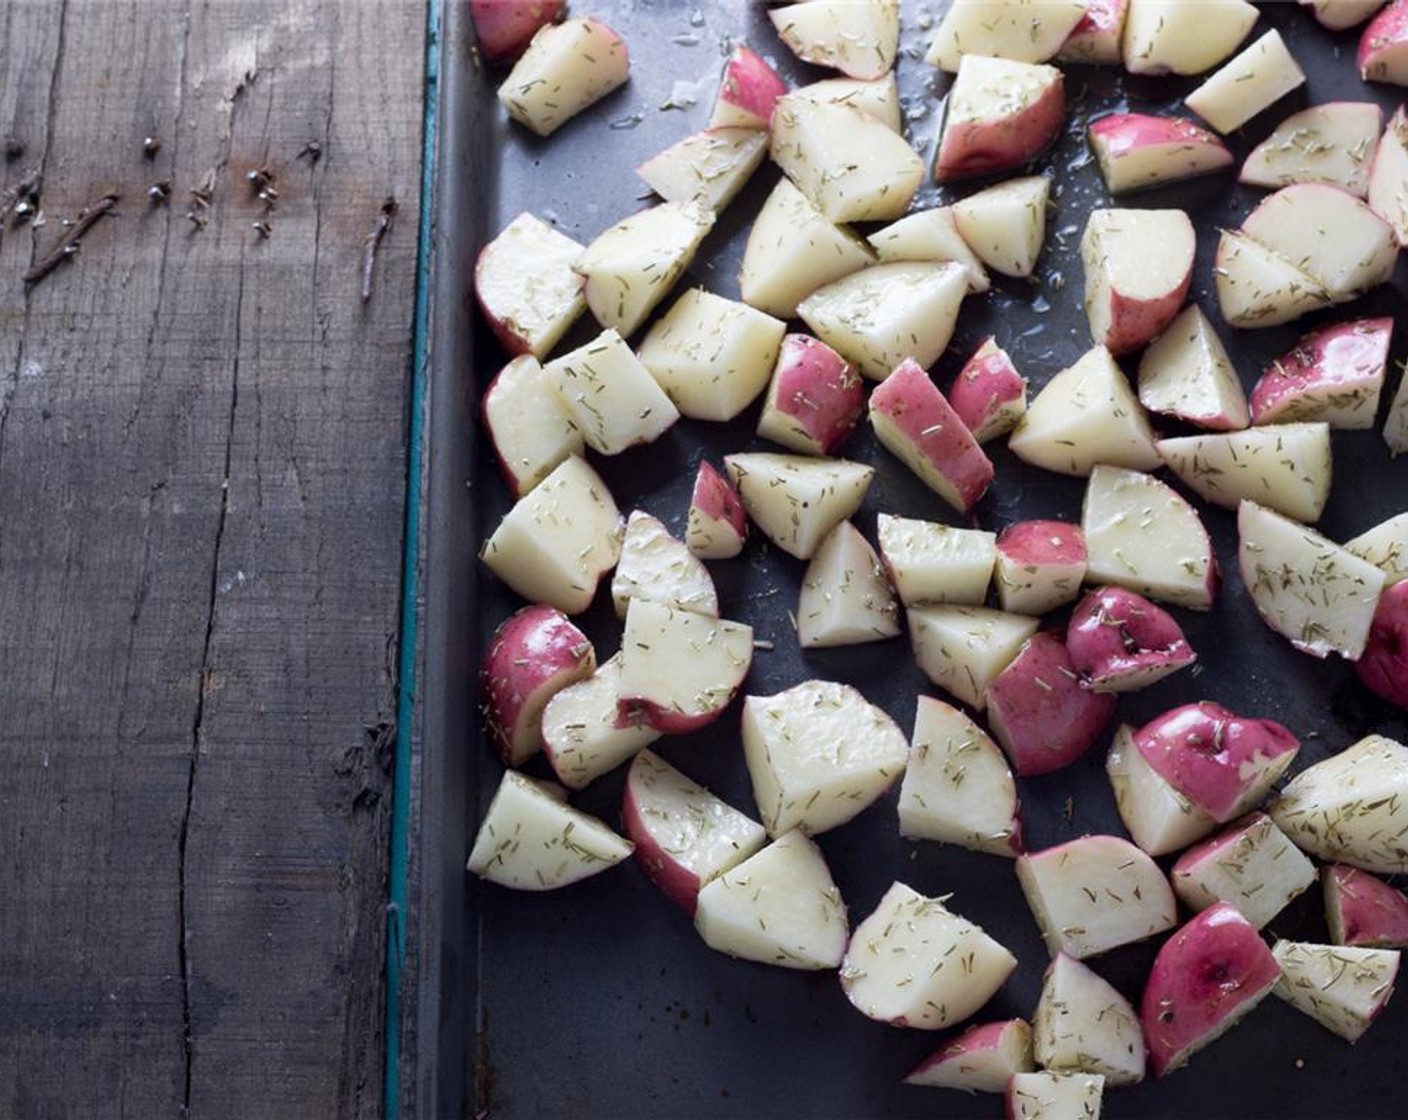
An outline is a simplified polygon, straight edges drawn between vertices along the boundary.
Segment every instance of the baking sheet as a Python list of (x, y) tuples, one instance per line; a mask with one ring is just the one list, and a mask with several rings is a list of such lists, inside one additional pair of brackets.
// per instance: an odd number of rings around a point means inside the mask
[[(476, 656), (497, 623), (519, 604), (476, 564), (477, 546), (509, 504), (490, 449), (477, 430), (476, 397), (505, 359), (470, 306), (476, 248), (526, 208), (583, 242), (648, 200), (632, 167), (706, 122), (728, 41), (749, 41), (795, 85), (827, 75), (796, 63), (777, 42), (760, 4), (603, 1), (588, 7), (626, 37), (633, 59), (631, 82), (545, 142), (506, 122), (472, 53), (466, 5), (449, 5), (444, 31), (432, 363), (432, 403), (418, 828), (417, 1003), (408, 1074), (412, 1111), (423, 1117), (999, 1117), (1001, 1100), (899, 1085), (899, 1079), (950, 1034), (900, 1030), (866, 1020), (848, 1005), (833, 973), (806, 974), (731, 960), (704, 947), (688, 922), (630, 863), (560, 892), (522, 894), (479, 883), (462, 870), (470, 839), (501, 772), (476, 723)], [(1402, 1060), (1408, 1056), (1408, 996), (1401, 995), (1354, 1049), (1274, 998), (1171, 1078), (1108, 1094), (1107, 1116), (1401, 1116)], [(1360, 689), (1345, 666), (1299, 655), (1262, 625), (1236, 577), (1234, 515), (1199, 505), (1228, 579), (1212, 615), (1176, 610), (1202, 666), (1120, 700), (1119, 717), (1135, 725), (1177, 704), (1205, 698), (1285, 722), (1303, 739), (1298, 769), (1374, 730), (1404, 739), (1405, 719)], [(1076, 245), (1090, 207), (1111, 205), (1083, 142), (1088, 115), (1116, 107), (1168, 111), (1195, 83), (1071, 68), (1066, 77), (1071, 106), (1065, 139), (1036, 166), (1057, 174), (1056, 206), (1036, 282), (998, 280), (990, 296), (969, 298), (935, 379), (944, 387), (982, 337), (994, 332), (1036, 389), (1089, 347)], [(868, 913), (893, 878), (950, 902), (1014, 950), (1022, 965), (979, 1018), (1031, 1015), (1047, 957), (1008, 861), (899, 837), (892, 792), (854, 822), (819, 838), (854, 921)], [(802, 655), (787, 621), (804, 567), (755, 539), (739, 560), (711, 564), (725, 616), (748, 622), (776, 648), (757, 654), (746, 691), (768, 694), (814, 675), (850, 682), (910, 729), (918, 693), (936, 694), (914, 667), (906, 640)], [(597, 463), (623, 511), (643, 505), (680, 532), (698, 458), (755, 448), (756, 405), (733, 424), (682, 423), (658, 444)], [(1254, 35), (1278, 26), (1311, 82), (1229, 141), (1240, 158), (1291, 110), (1333, 98), (1395, 102), (1395, 89), (1362, 86), (1353, 72), (1354, 32), (1331, 36), (1292, 4), (1267, 5)], [(1377, 432), (1335, 434), (1336, 484), (1320, 529), (1343, 540), (1408, 507), (1408, 458), (1391, 462)], [(1098, 749), (1070, 769), (1020, 784), (1029, 847), (1036, 850), (1088, 832), (1121, 831)], [(1123, 200), (1118, 205), (1187, 207), (1200, 230), (1194, 297), (1217, 320), (1210, 268), (1217, 227), (1236, 224), (1265, 192), (1233, 186), (1228, 173)], [(998, 479), (975, 513), (987, 530), (1032, 517), (1078, 518), (1084, 484), (1026, 467), (991, 443)], [(660, 741), (658, 752), (738, 806), (753, 809), (733, 711), (702, 733)], [(944, 4), (906, 5), (900, 77), (911, 141), (931, 153), (947, 79), (918, 61)], [(842, 453), (881, 467), (857, 522), (872, 540), (877, 511), (958, 523), (956, 515), (860, 431)], [(733, 297), (746, 230), (778, 172), (768, 163), (722, 217), (685, 281)], [(1286, 328), (1224, 333), (1245, 384), (1324, 314)], [(1095, 967), (1136, 1003), (1156, 947), (1145, 944), (1098, 957)], [(1271, 923), (1273, 934), (1324, 939), (1318, 889)], [(616, 823), (624, 771), (595, 782), (575, 802)], [(1393, 283), (1342, 311), (1342, 317), (1400, 313), (1404, 266)], [(604, 593), (583, 622), (604, 659), (620, 635)], [(973, 184), (942, 194), (926, 183), (916, 207), (969, 192)], [(594, 333), (586, 320), (569, 343)]]

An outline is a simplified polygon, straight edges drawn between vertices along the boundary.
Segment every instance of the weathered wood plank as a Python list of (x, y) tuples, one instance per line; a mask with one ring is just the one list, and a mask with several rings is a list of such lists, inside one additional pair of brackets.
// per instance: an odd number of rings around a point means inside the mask
[[(3, 170), (7, 185), (29, 162), (43, 166), (45, 228), (6, 232), (0, 251), (0, 694), (6, 713), (0, 810), (0, 1115), (364, 1115), (378, 1111), (387, 775), (378, 756), (392, 704), (418, 179), (424, 7), (391, 0), (101, 4), (72, 0), (65, 6), (23, 2), (0, 10), (0, 130), (21, 134), (29, 151)], [(121, 216), (97, 223), (78, 256), (26, 294), (17, 277), (63, 235), (58, 223), (112, 188), (122, 191)], [(365, 308), (357, 296), (363, 240), (387, 195), (402, 207), (377, 256), (375, 297)], [(214, 190), (203, 230), (185, 216), (208, 174)], [(244, 177), (262, 166), (279, 195), (270, 211)], [(171, 205), (149, 206), (144, 193), (156, 180), (172, 181)], [(163, 142), (153, 161), (140, 151), (148, 134)]]

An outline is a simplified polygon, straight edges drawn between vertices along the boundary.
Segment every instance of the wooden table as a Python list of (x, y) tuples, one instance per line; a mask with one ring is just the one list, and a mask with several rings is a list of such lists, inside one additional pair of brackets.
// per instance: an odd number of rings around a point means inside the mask
[[(30, 212), (10, 193), (0, 249), (0, 882), (0, 1117), (363, 1116), (381, 1113), (386, 879), (424, 99), (425, 5), (411, 0), (12, 0), (0, 6), (0, 183), (11, 192), (33, 174), (43, 179)], [(21, 278), (47, 257), (108, 194), (120, 196), (82, 235), (80, 250), (35, 284)], [(362, 301), (365, 243), (389, 197), (399, 207), (375, 253), (370, 301)]]

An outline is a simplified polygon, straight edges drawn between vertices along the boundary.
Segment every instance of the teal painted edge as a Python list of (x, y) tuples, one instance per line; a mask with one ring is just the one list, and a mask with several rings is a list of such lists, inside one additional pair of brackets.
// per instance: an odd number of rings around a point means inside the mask
[(422, 166), (413, 337), (413, 361), (408, 442), (396, 728), (389, 866), (386, 973), (384, 1103), (385, 1120), (398, 1120), (401, 1087), (400, 1070), (401, 1045), (400, 1026), (402, 979), (406, 950), (405, 916), (408, 904), (409, 841), (411, 805), (411, 750), (415, 715), (422, 479), (424, 420), (428, 382), (428, 343), (431, 246), (437, 142), (442, 0), (429, 0), (427, 10)]

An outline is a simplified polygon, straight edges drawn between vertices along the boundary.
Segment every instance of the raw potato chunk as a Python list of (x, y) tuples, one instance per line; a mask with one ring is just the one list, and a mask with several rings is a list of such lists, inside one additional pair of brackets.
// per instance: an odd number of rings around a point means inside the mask
[(836, 280), (813, 292), (798, 305), (798, 313), (815, 334), (853, 364), (864, 376), (881, 381), (908, 357), (926, 369), (934, 364), (948, 346), (968, 284), (966, 269), (957, 263), (898, 262), (875, 265)]
[(909, 761), (901, 785), (898, 807), (900, 830), (905, 837), (957, 844), (968, 849), (1011, 858), (1022, 852), (1022, 833), (1015, 779), (1000, 749), (979, 726), (960, 710), (938, 699), (919, 696)]
[(800, 559), (810, 559), (823, 539), (841, 522), (851, 517), (858, 509), (874, 475), (874, 467), (845, 460), (819, 460), (802, 456), (765, 453), (742, 453), (725, 457), (727, 471), (752, 521), (782, 550)]
[(806, 970), (834, 969), (842, 962), (848, 935), (846, 908), (818, 847), (800, 831), (791, 831), (700, 888), (694, 926), (708, 946), (728, 955), (783, 967)]
[(1013, 1074), (1006, 1091), (1006, 1114), (1013, 1120), (1100, 1120), (1105, 1079), (1099, 1074), (1036, 1071)]
[(1088, 553), (1087, 580), (1096, 583), (1108, 583), (1126, 587), (1148, 597), (1197, 610), (1210, 609), (1217, 589), (1218, 574), (1210, 540), (1194, 507), (1167, 485), (1154, 476), (1115, 467), (1096, 466), (1091, 474), (1082, 510), (1082, 525)]
[(1101, 587), (1088, 592), (1073, 612), (1066, 632), (1066, 648), (1084, 686), (1096, 692), (1125, 692), (1143, 689), (1197, 660), (1177, 622), (1166, 612), (1142, 596), (1121, 587)]
[(1277, 31), (1271, 30), (1237, 56), (1185, 98), (1185, 104), (1224, 135), (1238, 128), (1305, 82), (1304, 74)]
[(954, 0), (940, 23), (924, 60), (929, 64), (950, 72), (957, 72), (964, 54), (984, 55), (1029, 63), (1042, 63), (1053, 57), (1085, 15), (1086, 6), (1083, 0)]
[(1138, 370), (1138, 397), (1146, 409), (1170, 415), (1203, 428), (1221, 431), (1244, 429), (1250, 422), (1249, 406), (1239, 378), (1220, 338), (1197, 304), (1190, 304), (1145, 351)]
[(707, 460), (700, 460), (687, 515), (686, 544), (692, 554), (703, 559), (729, 559), (739, 554), (746, 540), (747, 516), (741, 501), (733, 487)]
[(1133, 729), (1125, 724), (1117, 729), (1107, 760), (1107, 769), (1121, 819), (1135, 842), (1142, 850), (1155, 857), (1180, 850), (1214, 830), (1217, 824), (1212, 816), (1192, 803), (1153, 768), (1135, 742)]
[(1408, 897), (1369, 873), (1341, 864), (1326, 865), (1321, 872), (1327, 921), (1332, 942), (1340, 945), (1408, 949)]
[(1235, 231), (1223, 230), (1220, 237), (1214, 269), (1219, 306), (1223, 318), (1233, 327), (1250, 328), (1268, 327), (1288, 322), (1308, 312), (1330, 305), (1333, 301), (1323, 282), (1280, 254)]
[(714, 213), (695, 201), (664, 203), (633, 214), (600, 234), (583, 252), (575, 267), (586, 278), (585, 291), (587, 302), (598, 322), (627, 336), (636, 330), (665, 296), (692, 261), (699, 246), (714, 224)]
[(755, 129), (735, 127), (710, 129), (690, 135), (638, 166), (636, 170), (641, 179), (664, 200), (680, 202), (695, 201), (718, 214), (730, 203), (761, 164), (767, 153), (768, 134)]
[(738, 416), (765, 389), (777, 359), (786, 327), (784, 323), (753, 308), (700, 289), (691, 289), (681, 296), (648, 333), (638, 349), (638, 358), (683, 415), (695, 419), (726, 421)]
[(815, 553), (804, 576), (796, 614), (799, 645), (805, 649), (858, 644), (891, 638), (901, 633), (895, 594), (872, 547), (850, 521), (843, 521), (827, 536)]
[(1272, 950), (1283, 975), (1272, 993), (1315, 1019), (1327, 1029), (1352, 1043), (1360, 1038), (1384, 1009), (1393, 992), (1401, 956), (1397, 950), (1312, 944), (1281, 939), (1276, 942)]
[(1408, 450), (1408, 375), (1404, 375), (1401, 379), (1385, 420), (1382, 434), (1391, 454), (1396, 456)]
[(620, 514), (603, 480), (584, 460), (572, 455), (510, 509), (483, 548), (480, 559), (515, 592), (531, 602), (546, 602), (572, 615), (584, 611), (593, 599), (598, 581), (617, 562), (623, 530)]
[(1332, 456), (1329, 426), (1323, 422), (1271, 425), (1232, 432), (1159, 440), (1157, 447), (1167, 466), (1192, 490), (1215, 505), (1235, 510), (1243, 499), (1252, 499), (1286, 516), (1308, 523), (1318, 520), (1329, 497), (1332, 474)]
[(607, 329), (593, 341), (543, 366), (544, 376), (588, 446), (603, 455), (615, 455), (641, 443), (654, 442), (679, 419), (680, 412), (614, 328)]
[(511, 354), (529, 353), (540, 359), (552, 349), (586, 308), (583, 277), (574, 269), (585, 247), (525, 211), (519, 215), (479, 253), (475, 267), (475, 290), (479, 305), (500, 343)]
[(629, 54), (625, 43), (615, 31), (598, 20), (587, 18), (542, 26), (499, 89), (497, 97), (511, 117), (541, 136), (548, 136), (568, 120), (624, 83), (629, 75)]
[(1408, 582), (1400, 581), (1382, 592), (1376, 607), (1365, 649), (1354, 666), (1356, 676), (1365, 687), (1389, 703), (1408, 711)]
[(954, 410), (979, 443), (1007, 434), (1018, 424), (1027, 407), (1027, 384), (1006, 352), (989, 336), (980, 345), (957, 376), (950, 388), (948, 398)]
[(1108, 1085), (1130, 1085), (1143, 1081), (1145, 1070), (1145, 1046), (1138, 1016), (1131, 1004), (1111, 985), (1088, 966), (1064, 953), (1058, 953), (1047, 969), (1039, 1001), (1032, 1021), (1034, 1058), (1043, 1069), (1060, 1072), (1077, 1072), (1103, 1075)]
[(874, 259), (868, 247), (853, 234), (833, 224), (786, 178), (781, 178), (765, 202), (751, 228), (739, 274), (740, 291), (744, 301), (762, 311), (784, 319), (796, 317), (798, 304), (819, 288), (872, 264)]
[(919, 667), (931, 681), (968, 705), (980, 711), (986, 708), (988, 686), (1016, 657), (1025, 643), (1037, 631), (1038, 619), (977, 606), (934, 605), (910, 607), (907, 612), (912, 644)]
[(763, 58), (746, 46), (737, 46), (725, 63), (717, 97), (709, 123), (709, 128), (739, 127), (757, 131), (766, 137), (776, 100), (787, 92), (786, 84)]
[(1083, 530), (1078, 526), (1055, 520), (1036, 520), (1016, 523), (1005, 528), (997, 541), (996, 579), (1000, 605), (1004, 611), (1039, 616), (1076, 599), (1087, 569), (1087, 553)]
[(1366, 81), (1376, 81), (1408, 86), (1408, 24), (1401, 4), (1393, 3), (1377, 15), (1364, 30), (1358, 47), (1357, 61), (1361, 78)]
[(885, 565), (905, 607), (921, 604), (950, 603), (980, 605), (986, 601), (996, 555), (995, 535), (987, 531), (957, 528), (933, 522), (897, 517), (882, 513), (877, 518), (878, 541)]
[(1240, 182), (1277, 189), (1295, 183), (1315, 182), (1337, 186), (1363, 199), (1367, 194), (1370, 170), (1383, 123), (1380, 108), (1372, 102), (1332, 102), (1308, 108), (1287, 118), (1247, 157), (1240, 174)]
[(969, 1017), (994, 995), (1018, 963), (1012, 953), (970, 921), (948, 910), (942, 899), (924, 897), (898, 880), (888, 889), (871, 915), (859, 922), (850, 939), (840, 973), (841, 985), (851, 1003), (867, 1017), (901, 1027), (936, 1030)]
[(1130, 0), (1124, 31), (1123, 52), (1125, 67), (1130, 73), (1195, 75), (1207, 71), (1231, 55), (1250, 31), (1257, 18), (1256, 8), (1243, 0), (1205, 0), (1201, 3), (1189, 4), (1184, 0)]
[(1108, 209), (1091, 212), (1081, 243), (1081, 254), (1085, 275), (1085, 308), (1094, 341), (1117, 356), (1139, 349), (1161, 334), (1176, 318), (1188, 294), (1194, 261), (1195, 237), (1191, 221), (1182, 210), (1149, 210)]
[(1069, 367), (1057, 373), (1029, 404), (1026, 412), (1008, 441), (1009, 450), (1031, 465), (1066, 474), (1088, 477), (1095, 465), (1102, 463), (1137, 470), (1154, 470), (1161, 464), (1148, 420), (1124, 376), (1108, 350), (1098, 345)]
[(969, 1029), (939, 1048), (904, 1079), (905, 1084), (939, 1088), (951, 1088), (973, 1092), (1004, 1093), (1013, 1074), (1033, 1071), (1031, 1027), (1021, 1018), (978, 1025)]
[(1317, 881), (1315, 867), (1264, 813), (1257, 812), (1224, 833), (1183, 853), (1170, 872), (1175, 892), (1183, 903), (1194, 911), (1205, 910), (1220, 901), (1228, 902), (1259, 930), (1268, 924), (1283, 908)]
[(1298, 0), (1303, 5), (1312, 6), (1316, 19), (1325, 27), (1332, 30), (1343, 30), (1363, 22), (1385, 5), (1385, 0)]
[(563, 18), (567, 7), (566, 0), (470, 0), (469, 5), (479, 51), (484, 58), (494, 62), (511, 61), (520, 55), (540, 28)]
[(933, 173), (938, 182), (1007, 171), (1025, 164), (1049, 146), (1060, 131), (1066, 110), (1062, 73), (1053, 67), (969, 54), (964, 56), (946, 102), (945, 117)]
[(769, 833), (775, 837), (798, 827), (812, 836), (847, 822), (881, 796), (902, 773), (909, 753), (909, 743), (891, 718), (850, 686), (813, 679), (770, 697), (748, 696), (743, 704), (742, 733), (744, 752), (761, 818)]
[[(778, 99), (772, 122), (771, 154), (774, 161), (831, 222), (894, 220), (905, 213), (923, 177), (924, 163), (905, 140), (873, 117), (852, 105), (821, 102), (789, 95)], [(857, 151), (866, 153), (864, 161), (855, 159)]]
[(1382, 875), (1408, 873), (1408, 757), (1408, 747), (1385, 737), (1374, 734), (1294, 776), (1268, 811), (1277, 824), (1300, 848), (1323, 860), (1343, 863)]
[(620, 722), (619, 715), (621, 657), (618, 653), (598, 667), (591, 677), (571, 685), (554, 695), (545, 708), (542, 721), (543, 749), (559, 781), (570, 789), (580, 789), (635, 756), (639, 750), (660, 737), (659, 731), (642, 723)]
[(1395, 111), (1375, 151), (1369, 173), (1367, 200), (1370, 208), (1392, 226), (1399, 246), (1408, 245), (1408, 114), (1401, 104)]
[(482, 412), (504, 476), (514, 497), (521, 497), (570, 456), (583, 454), (585, 446), (580, 430), (571, 422), (558, 397), (547, 381), (537, 360), (529, 353), (514, 359), (494, 377), (484, 394)]
[(1345, 548), (1381, 568), (1386, 574), (1386, 588), (1408, 578), (1408, 512), (1394, 516), (1345, 543)]
[(1085, 0), (1086, 13), (1056, 55), (1057, 61), (1089, 65), (1118, 65), (1121, 61), (1121, 44), (1130, 0)]
[(758, 424), (758, 434), (800, 454), (824, 456), (834, 453), (852, 434), (865, 408), (865, 385), (850, 364), (826, 344), (805, 334), (788, 334), (783, 340)]
[(1242, 579), (1265, 623), (1302, 651), (1324, 659), (1333, 651), (1353, 661), (1364, 651), (1377, 602), (1385, 580), (1383, 571), (1323, 536), (1247, 499), (1238, 508), (1239, 564)]
[(794, 97), (837, 104), (848, 104), (865, 112), (897, 134), (902, 133), (899, 96), (894, 72), (892, 71), (880, 78), (867, 80), (847, 78), (824, 79), (792, 90)]
[(618, 617), (625, 618), (629, 601), (633, 599), (647, 599), (674, 608), (694, 612), (718, 618), (718, 600), (713, 581), (703, 563), (688, 550), (684, 543), (671, 536), (663, 523), (645, 511), (635, 510), (629, 516), (618, 562), (610, 588)]
[(891, 70), (897, 53), (900, 22), (899, 0), (809, 0), (770, 11), (769, 16), (781, 40), (803, 61), (837, 69), (854, 79), (877, 79)]
[(881, 262), (908, 261), (943, 263), (952, 261), (963, 265), (968, 272), (969, 293), (981, 293), (990, 290), (990, 282), (981, 260), (976, 256), (959, 230), (953, 207), (940, 207), (910, 214), (872, 234), (867, 240)]
[(610, 830), (602, 821), (568, 805), (542, 784), (508, 769), (489, 806), (469, 856), (468, 870), (489, 882), (521, 890), (547, 890), (562, 887), (606, 870), (631, 854), (633, 845)]
[(1234, 163), (1233, 155), (1216, 136), (1187, 119), (1158, 117), (1140, 113), (1113, 113), (1092, 123), (1089, 128), (1089, 140), (1107, 187), (1113, 195), (1210, 174)]
[(1299, 421), (1324, 421), (1332, 427), (1361, 430), (1373, 427), (1384, 380), (1393, 321), (1388, 318), (1334, 324), (1302, 337), (1291, 351), (1271, 363), (1251, 392), (1250, 401), (1253, 424)]
[(1021, 278), (1032, 276), (1043, 246), (1051, 182), (1045, 175), (1035, 175), (1008, 181), (978, 192), (954, 204), (953, 213), (958, 232), (982, 262), (1003, 275)]
[(1174, 926), (1176, 919), (1176, 899), (1163, 873), (1148, 855), (1122, 838), (1095, 834), (1019, 858), (1016, 865), (1019, 881), (1052, 956), (1062, 951), (1079, 960), (1121, 945), (1145, 939)]

